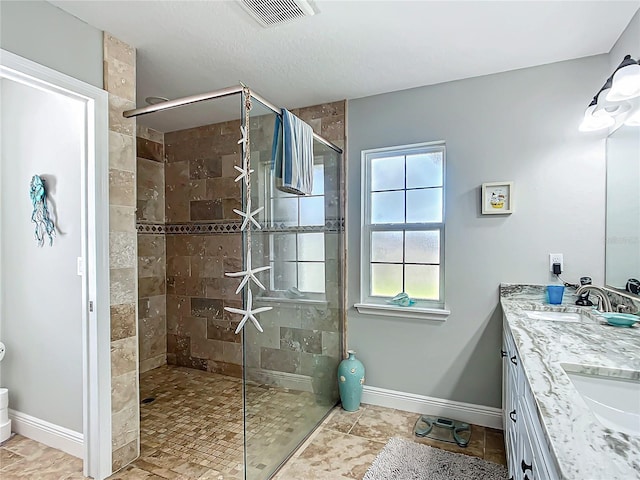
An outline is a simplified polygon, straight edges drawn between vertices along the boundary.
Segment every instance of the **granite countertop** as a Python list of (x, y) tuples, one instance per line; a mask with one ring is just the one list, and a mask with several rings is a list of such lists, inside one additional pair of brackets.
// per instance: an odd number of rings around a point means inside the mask
[(560, 478), (569, 480), (580, 479), (589, 480), (640, 479), (640, 437), (612, 430), (602, 425), (595, 417), (573, 385), (561, 364), (569, 364), (571, 370), (600, 375), (622, 377), (640, 380), (640, 323), (631, 328), (612, 327), (592, 316), (587, 323), (574, 323), (530, 319), (523, 314), (524, 310), (576, 311), (574, 289), (566, 289), (562, 305), (549, 305), (546, 301), (544, 286), (502, 284), (500, 290), (501, 303), (507, 323), (513, 335), (525, 375), (531, 388), (536, 405), (536, 412), (549, 445)]

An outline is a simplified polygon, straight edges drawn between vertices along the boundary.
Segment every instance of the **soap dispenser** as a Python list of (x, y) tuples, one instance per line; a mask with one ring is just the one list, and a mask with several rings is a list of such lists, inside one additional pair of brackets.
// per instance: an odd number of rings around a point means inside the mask
[[(578, 300), (574, 304), (581, 306), (593, 306), (593, 303), (589, 299), (589, 290), (579, 295)], [(592, 281), (591, 277), (585, 277), (580, 277), (580, 282), (581, 286), (587, 285), (591, 285)]]

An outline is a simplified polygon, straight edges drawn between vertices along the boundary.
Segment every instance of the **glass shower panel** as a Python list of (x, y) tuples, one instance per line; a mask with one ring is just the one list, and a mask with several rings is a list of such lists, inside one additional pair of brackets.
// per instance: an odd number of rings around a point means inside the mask
[(250, 117), (250, 143), (252, 176), (251, 195), (252, 209), (265, 207), (258, 215), (261, 229), (253, 227), (251, 233), (252, 266), (271, 266), (269, 270), (258, 275), (266, 290), (252, 285), (253, 307), (273, 307), (257, 316), (264, 333), (248, 323), (243, 334), (245, 426), (245, 475), (248, 480), (268, 479), (313, 430), (338, 401), (336, 373), (342, 350), (342, 271), (343, 215), (341, 207), (340, 155), (314, 140), (314, 188), (311, 196), (300, 197), (276, 189), (271, 170), (271, 150), (276, 115), (254, 98)]

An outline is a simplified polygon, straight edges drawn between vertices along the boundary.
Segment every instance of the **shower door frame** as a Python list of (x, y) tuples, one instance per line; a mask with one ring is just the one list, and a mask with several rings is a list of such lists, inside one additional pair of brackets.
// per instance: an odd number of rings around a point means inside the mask
[[(148, 106), (125, 111), (123, 113), (123, 117), (130, 118), (183, 106), (195, 103), (238, 94), (242, 94), (244, 85), (237, 85), (210, 92), (167, 101)], [(251, 90), (251, 96), (263, 104), (275, 113), (281, 116), (281, 110), (276, 106), (257, 93)], [(314, 139), (327, 146), (343, 156), (343, 150), (315, 132), (313, 134)]]

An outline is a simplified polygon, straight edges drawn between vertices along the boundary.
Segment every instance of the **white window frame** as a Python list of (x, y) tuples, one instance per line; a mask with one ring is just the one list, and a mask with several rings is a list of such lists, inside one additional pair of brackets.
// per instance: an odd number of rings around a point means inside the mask
[[(301, 264), (316, 264), (324, 266), (323, 273), (326, 278), (326, 266), (325, 261), (313, 260), (301, 260), (300, 255), (298, 241), (298, 236), (302, 234), (322, 234), (324, 243), (324, 231), (279, 231), (275, 232), (269, 232), (269, 263), (271, 267), (270, 272), (270, 290), (273, 292), (284, 292), (286, 291), (275, 287), (276, 266), (278, 263), (287, 264), (294, 264), (296, 270), (295, 287), (299, 289), (301, 293), (316, 297), (321, 296), (323, 299), (326, 294), (326, 284), (324, 285), (325, 290), (313, 292), (305, 290), (300, 290), (300, 277), (298, 267)], [(295, 260), (279, 260), (275, 258), (274, 245), (276, 235), (289, 235), (295, 238)], [(326, 251), (325, 256), (326, 259)]]
[[(445, 308), (445, 234), (446, 210), (445, 206), (446, 178), (446, 146), (444, 141), (437, 141), (414, 144), (365, 150), (361, 151), (362, 176), (361, 185), (361, 284), (360, 303), (354, 304), (359, 313), (395, 317), (412, 318), (444, 321), (451, 312)], [(428, 153), (435, 151), (442, 152), (443, 160), (443, 190), (442, 222), (418, 223), (370, 224), (371, 174), (371, 160), (382, 157), (395, 156), (402, 156), (420, 153)], [(386, 297), (371, 296), (371, 237), (373, 231), (417, 231), (440, 230), (440, 237), (439, 300), (417, 300), (414, 305), (405, 307), (389, 304)]]
[[(299, 278), (298, 265), (303, 263), (324, 264), (326, 275), (326, 250), (325, 254), (325, 261), (308, 261), (299, 259), (298, 242), (298, 235), (308, 233), (322, 233), (324, 238), (326, 221), (321, 225), (311, 225), (311, 227), (319, 227), (319, 230), (303, 230), (306, 225), (301, 222), (301, 200), (305, 198), (322, 198), (324, 203), (325, 196), (323, 184), (323, 193), (302, 196), (290, 195), (282, 198), (294, 198), (297, 203), (297, 220), (296, 225), (290, 225), (282, 230), (275, 230), (268, 233), (269, 250), (267, 260), (270, 266), (268, 291), (270, 295), (279, 296), (284, 295), (285, 290), (275, 288), (276, 263), (291, 263), (296, 265), (295, 287), (299, 289)], [(261, 195), (267, 208), (266, 217), (271, 219), (275, 209), (274, 204), (277, 198), (275, 191), (275, 180), (271, 171), (271, 159), (261, 162), (264, 174), (260, 176), (263, 180), (261, 184)], [(296, 251), (294, 260), (278, 262), (275, 257), (273, 242), (275, 235), (291, 235), (295, 237)], [(326, 295), (326, 283), (324, 292), (312, 292), (300, 290), (306, 297), (302, 299), (294, 299), (278, 298), (284, 301), (294, 301), (300, 303), (325, 303)], [(316, 163), (316, 155), (312, 166), (322, 165), (324, 170), (324, 159)], [(267, 226), (271, 227), (273, 222), (269, 221)]]

